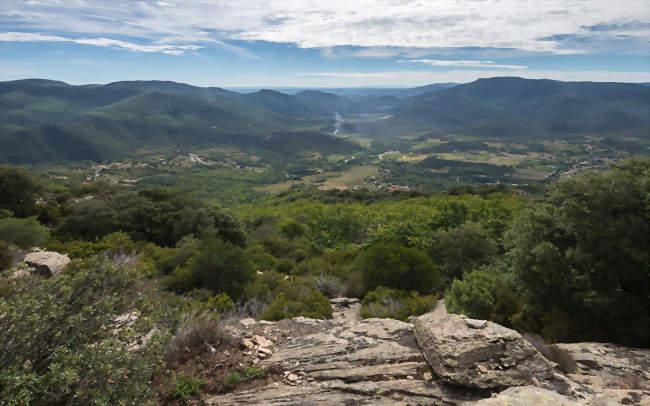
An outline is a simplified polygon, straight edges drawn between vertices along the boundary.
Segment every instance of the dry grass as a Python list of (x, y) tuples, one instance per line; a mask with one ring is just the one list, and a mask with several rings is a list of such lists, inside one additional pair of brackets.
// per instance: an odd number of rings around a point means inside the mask
[(523, 334), (523, 338), (533, 345), (543, 356), (557, 364), (559, 369), (564, 373), (575, 373), (579, 367), (569, 352), (560, 348), (555, 345), (548, 345), (540, 335), (527, 333)]
[(165, 357), (168, 363), (173, 363), (200, 353), (211, 347), (216, 348), (222, 344), (228, 344), (232, 341), (232, 337), (224, 327), (222, 322), (207, 315), (201, 315), (197, 317), (189, 317), (184, 326), (180, 327), (173, 338), (167, 345)]

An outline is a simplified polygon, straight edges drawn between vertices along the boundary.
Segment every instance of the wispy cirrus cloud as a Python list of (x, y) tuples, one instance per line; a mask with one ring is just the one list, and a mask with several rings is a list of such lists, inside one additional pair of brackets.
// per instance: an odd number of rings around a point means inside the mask
[[(209, 0), (147, 0), (137, 1), (113, 0), (109, 1), (95, 0), (35, 0), (29, 1), (5, 0), (0, 14), (0, 27), (14, 27), (11, 31), (47, 32), (66, 37), (74, 35), (95, 35), (112, 38), (130, 37), (158, 41), (167, 36), (182, 37), (187, 44), (203, 43), (221, 46), (229, 40), (260, 41), (295, 44), (303, 48), (321, 48), (345, 46), (415, 48), (506, 48), (529, 52), (558, 54), (596, 52), (604, 47), (613, 52), (622, 48), (629, 52), (645, 53), (650, 44), (649, 34), (650, 10), (646, 0), (627, 0), (623, 4), (609, 0), (485, 0), (357, 0), (353, 2), (324, 2), (320, 0), (249, 0), (245, 2)], [(358, 53), (362, 57), (378, 57), (379, 50)]]
[(399, 60), (400, 63), (408, 62), (411, 63), (420, 63), (440, 67), (465, 67), (480, 68), (503, 69), (526, 69), (528, 66), (518, 65), (496, 64), (492, 61), (464, 60), (444, 60), (422, 59), (418, 59), (414, 60)]
[(180, 55), (187, 51), (195, 51), (203, 47), (195, 45), (176, 45), (172, 44), (158, 45), (142, 45), (124, 41), (102, 37), (96, 38), (69, 38), (52, 35), (45, 35), (38, 33), (12, 32), (0, 33), (0, 41), (11, 42), (37, 42), (41, 41), (50, 42), (69, 42), (86, 45), (116, 48), (149, 53), (158, 52), (174, 55)]

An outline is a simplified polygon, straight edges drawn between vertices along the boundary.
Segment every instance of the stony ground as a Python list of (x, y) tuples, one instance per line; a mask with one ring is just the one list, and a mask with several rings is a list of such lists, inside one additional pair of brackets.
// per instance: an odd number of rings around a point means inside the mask
[[(355, 299), (333, 299), (335, 314), (334, 320), (326, 321), (299, 318), (273, 323), (249, 319), (234, 323), (229, 327), (234, 335), (242, 341), (241, 346), (256, 365), (271, 366), (277, 371), (276, 378), (255, 388), (209, 397), (205, 402), (210, 405), (388, 405), (566, 405), (608, 406), (621, 404), (636, 405), (650, 405), (650, 351), (621, 348), (607, 344), (586, 343), (561, 345), (578, 361), (578, 372), (565, 376), (549, 362), (551, 372), (539, 380), (531, 376), (528, 384), (509, 388), (471, 388), (441, 379), (428, 365), (415, 337), (413, 324), (390, 319), (358, 319), (359, 302)], [(425, 317), (431, 322), (445, 319), (446, 312), (443, 305)], [(472, 334), (480, 336), (485, 325), (470, 320), (466, 323)], [(489, 373), (480, 367), (480, 361), (476, 361), (476, 374)], [(492, 334), (493, 329), (486, 329), (486, 334)], [(448, 315), (450, 319), (463, 316)]]

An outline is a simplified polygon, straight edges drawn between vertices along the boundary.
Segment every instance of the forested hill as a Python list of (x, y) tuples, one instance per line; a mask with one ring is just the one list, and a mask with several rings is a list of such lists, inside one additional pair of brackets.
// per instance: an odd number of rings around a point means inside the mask
[[(650, 133), (650, 87), (637, 84), (551, 81), (514, 78), (492, 78), (461, 85), (437, 84), (411, 89), (368, 92), (359, 91), (354, 98), (321, 91), (305, 91), (292, 95), (270, 90), (242, 94), (214, 87), (204, 88), (173, 82), (151, 81), (116, 82), (105, 85), (74, 86), (56, 81), (33, 79), (0, 83), (0, 162), (25, 163), (90, 160), (97, 161), (116, 159), (132, 153), (137, 147), (239, 144), (250, 145), (260, 141), (252, 137), (275, 135), (307, 130), (321, 133), (321, 144), (331, 144), (329, 150), (339, 148), (339, 152), (348, 152), (356, 148), (332, 137), (335, 113), (352, 118), (358, 125), (350, 124), (346, 132), (372, 139), (381, 138), (393, 143), (401, 137), (430, 132), (463, 134), (468, 136), (537, 138), (542, 137), (570, 137), (590, 135), (649, 137)], [(311, 142), (298, 140), (291, 145), (296, 149), (310, 149)], [(379, 117), (379, 113), (384, 117), (364, 122), (360, 117)]]
[(547, 136), (567, 136), (585, 134), (650, 136), (650, 88), (639, 84), (583, 82), (566, 82), (547, 80), (532, 80), (513, 77), (481, 79), (474, 82), (416, 96), (408, 99), (395, 109), (394, 117), (381, 124), (384, 128), (397, 128), (405, 126), (422, 131), (436, 129), (442, 132), (455, 132), (480, 136), (516, 136), (525, 138)]

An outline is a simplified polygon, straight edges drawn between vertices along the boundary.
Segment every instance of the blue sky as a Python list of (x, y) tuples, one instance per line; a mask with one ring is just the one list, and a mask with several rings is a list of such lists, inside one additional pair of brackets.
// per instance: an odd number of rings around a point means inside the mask
[(3, 0), (0, 5), (0, 80), (40, 77), (80, 84), (142, 79), (172, 80), (203, 86), (238, 87), (316, 87), (415, 86), (438, 82), (468, 82), (481, 77), (510, 76), (572, 80), (650, 82), (650, 3), (646, 0), (415, 0), (411, 1), (381, 0), (264, 0), (231, 1), (223, 0), (108, 1), (92, 0)]

